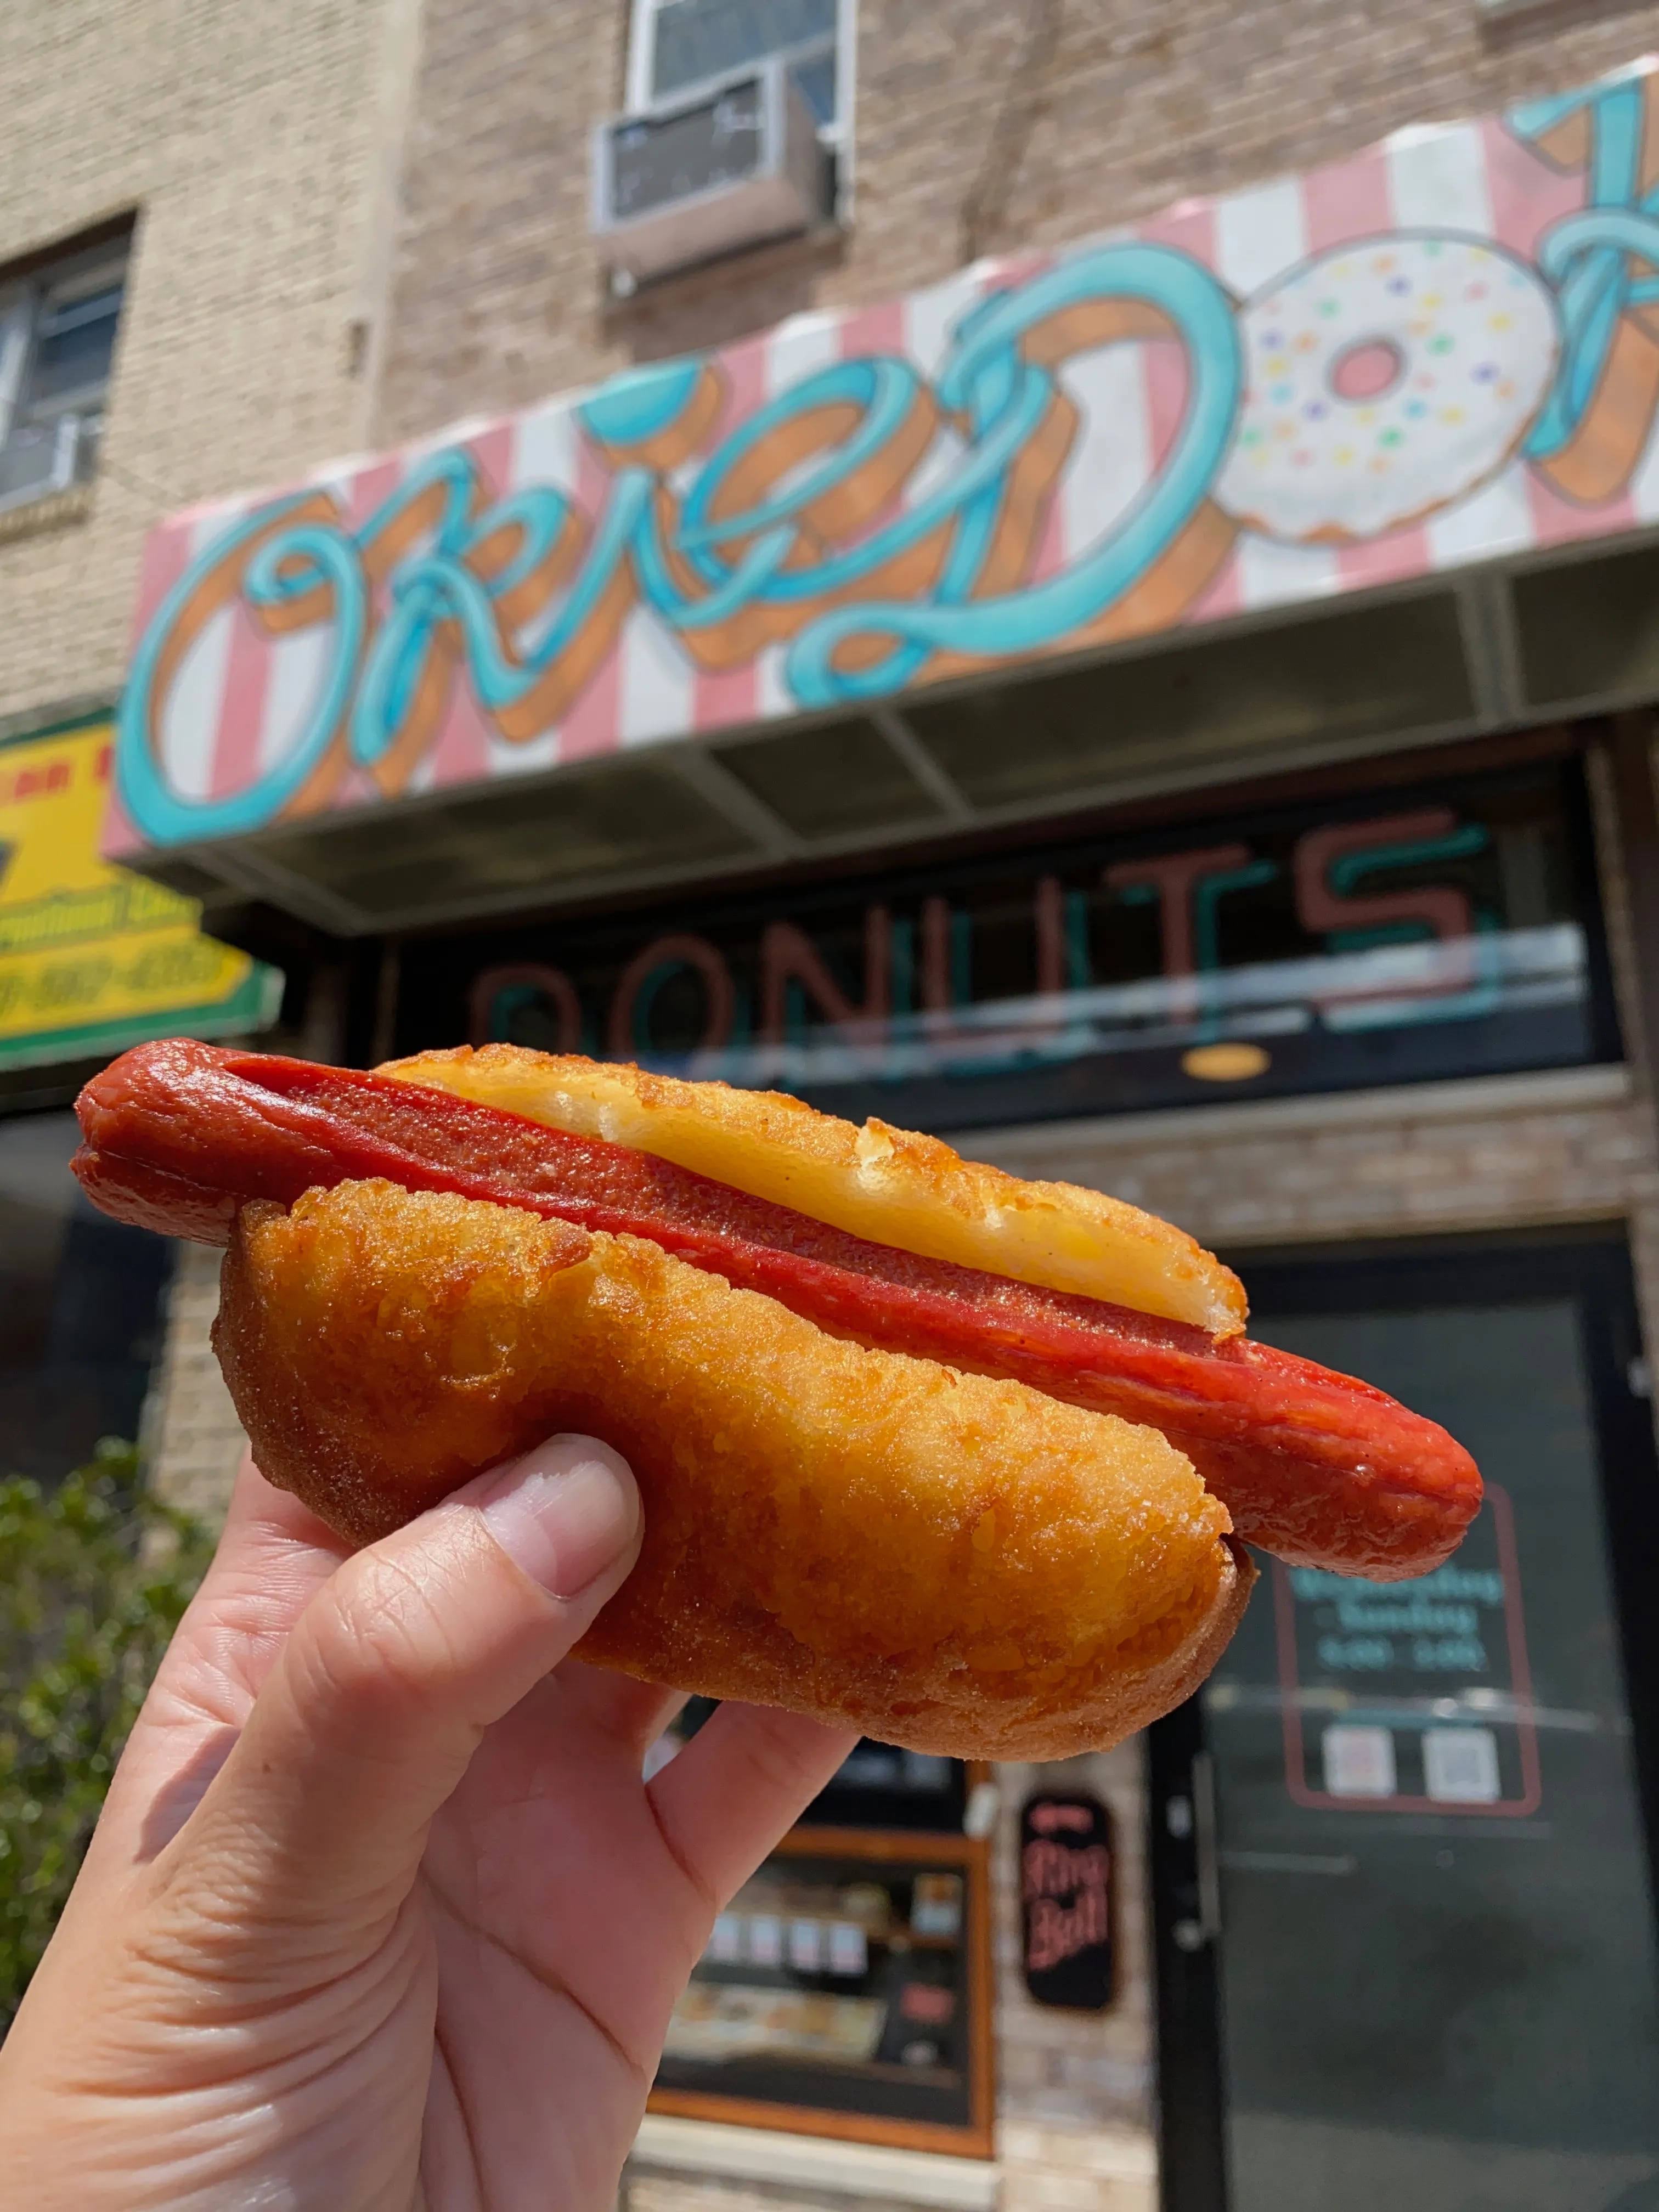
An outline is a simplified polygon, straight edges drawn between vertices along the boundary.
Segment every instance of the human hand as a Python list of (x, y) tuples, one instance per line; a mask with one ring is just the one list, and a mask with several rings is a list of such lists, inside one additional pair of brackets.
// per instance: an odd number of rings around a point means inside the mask
[(561, 1437), (476, 1481), (399, 1533), (357, 1554), (245, 1462), (216, 1560), (179, 1629), (121, 1761), (78, 1883), (0, 2054), (0, 2205), (8, 2212), (229, 2212), (230, 2207), (380, 2212), (605, 2212), (640, 2118), (672, 2009), (720, 1908), (830, 1778), (854, 1738), (784, 1713), (726, 1705), (647, 1785), (641, 1761), (680, 1699), (565, 1657), (637, 1556), (638, 1492), (618, 1455), (586, 1437)]

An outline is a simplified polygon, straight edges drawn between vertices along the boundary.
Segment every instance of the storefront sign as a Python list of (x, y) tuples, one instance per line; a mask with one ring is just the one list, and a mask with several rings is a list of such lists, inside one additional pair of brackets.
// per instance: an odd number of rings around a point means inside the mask
[(1518, 1816), (1539, 1808), (1541, 1782), (1510, 1501), (1504, 1489), (1489, 1482), (1481, 1512), (1451, 1561), (1426, 1576), (1406, 1583), (1377, 1583), (1313, 1569), (1273, 1566), (1274, 1604), (1283, 1705), (1287, 1788), (1297, 1803), (1326, 1810)]
[(1030, 1799), (1022, 1811), (1020, 1868), (1024, 1980), (1029, 1994), (1038, 2003), (1066, 2009), (1099, 2011), (1110, 2004), (1113, 1990), (1111, 1840), (1109, 1814), (1090, 1796), (1041, 1796)]
[(939, 1128), (1165, 1104), (1231, 1092), (1267, 1095), (1572, 1063), (1614, 1053), (1577, 768), (1559, 762), (1486, 777), (994, 860), (868, 884), (610, 923), (412, 943), (404, 951), (399, 1049), (491, 1040), (625, 1060), (690, 1076), (790, 1090), (832, 1111)]
[(1586, 90), (1526, 104), (1502, 118), (1407, 132), (1331, 168), (1176, 210), (1109, 243), (976, 267), (890, 306), (805, 317), (710, 357), (632, 370), (593, 392), (326, 476), (291, 493), (167, 520), (149, 543), (107, 851), (236, 836), (292, 815), (480, 782), (636, 743), (882, 697), (942, 678), (1628, 529), (1659, 516), (1659, 475), (1648, 456), (1659, 392), (1651, 294), (1659, 242), (1659, 84), (1647, 62)]
[(0, 748), (0, 1068), (91, 1057), (179, 1028), (203, 1036), (252, 1032), (275, 1018), (283, 985), (279, 974), (201, 934), (194, 903), (98, 858), (99, 825), (109, 791), (112, 731), (101, 725)]

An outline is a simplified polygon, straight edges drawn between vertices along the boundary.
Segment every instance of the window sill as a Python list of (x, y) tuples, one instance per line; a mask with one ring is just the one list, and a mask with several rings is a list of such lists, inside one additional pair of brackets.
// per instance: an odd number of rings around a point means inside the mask
[(1197, 1104), (1147, 1112), (963, 1132), (952, 1140), (967, 1156), (1000, 1163), (1005, 1151), (1018, 1158), (1020, 1175), (1041, 1174), (1047, 1156), (1069, 1157), (1081, 1143), (1100, 1147), (1285, 1134), (1338, 1125), (1393, 1124), (1524, 1113), (1568, 1112), (1624, 1103), (1635, 1094), (1631, 1071), (1622, 1064), (1595, 1063), (1550, 1070), (1397, 1085), (1371, 1090)]
[(86, 521), (92, 513), (94, 485), (82, 483), (9, 507), (0, 507), (0, 545), (63, 527), (68, 527)]
[(999, 2168), (990, 2161), (864, 2144), (649, 2113), (642, 2121), (629, 2163), (632, 2169), (763, 2183), (853, 2197), (876, 2197), (908, 2205), (942, 2208), (942, 2212), (990, 2212), (996, 2201)]

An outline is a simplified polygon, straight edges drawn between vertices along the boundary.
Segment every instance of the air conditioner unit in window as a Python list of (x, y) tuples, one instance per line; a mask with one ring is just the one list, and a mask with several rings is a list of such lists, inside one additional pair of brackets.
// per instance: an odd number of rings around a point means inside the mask
[(646, 112), (616, 118), (599, 126), (592, 141), (592, 227), (612, 270), (637, 283), (736, 249), (808, 229), (830, 215), (830, 164), (811, 113), (786, 64), (775, 58)]

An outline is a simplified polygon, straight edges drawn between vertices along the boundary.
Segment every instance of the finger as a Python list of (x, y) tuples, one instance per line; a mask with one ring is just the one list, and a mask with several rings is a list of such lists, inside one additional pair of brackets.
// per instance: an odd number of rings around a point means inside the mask
[(597, 1743), (613, 1743), (640, 1757), (660, 1736), (688, 1700), (688, 1695), (572, 1659), (561, 1669), (560, 1682), (563, 1724), (568, 1733), (578, 1726)]
[(96, 1850), (131, 1860), (153, 1857), (187, 1818), (228, 1752), (296, 1619), (351, 1548), (295, 1498), (266, 1482), (245, 1453), (218, 1547), (202, 1583), (179, 1622), (122, 1754), (99, 1826)]
[(292, 1496), (268, 1483), (246, 1453), (238, 1472), (224, 1528), (208, 1572), (179, 1625), (156, 1684), (180, 1698), (199, 1691), (210, 1696), (212, 1717), (241, 1723), (304, 1608), (354, 1548)]
[(739, 1887), (830, 1779), (859, 1740), (856, 1733), (771, 1709), (725, 1703), (683, 1750), (650, 1783), (647, 1789), (669, 1848), (698, 1887), (723, 1903)]
[(621, 1455), (592, 1438), (562, 1437), (477, 1480), (395, 1534), (347, 1559), (306, 1607), (254, 1705), (240, 1739), (190, 1824), (155, 1870), (182, 1902), (231, 1888), (249, 1900), (249, 1918), (283, 1937), (292, 1957), (296, 1930), (313, 1929), (331, 1948), (357, 1929), (368, 1936), (408, 1894), (431, 1818), (459, 1783), (483, 1735), (559, 1662), (631, 1569), (641, 1537), (638, 1492)]

